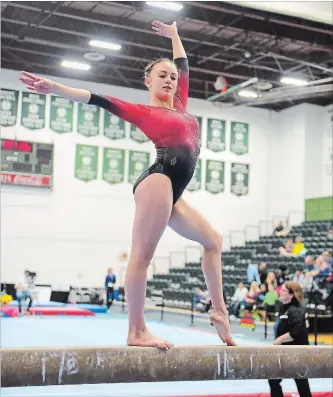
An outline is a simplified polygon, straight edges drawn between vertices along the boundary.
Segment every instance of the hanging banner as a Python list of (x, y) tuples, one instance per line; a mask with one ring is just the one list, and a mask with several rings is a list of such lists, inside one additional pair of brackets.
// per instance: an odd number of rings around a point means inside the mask
[(120, 183), (124, 181), (124, 176), (125, 154), (125, 150), (121, 149), (108, 148), (104, 148), (103, 155), (103, 170), (102, 179), (111, 184)]
[(6, 89), (1, 89), (1, 126), (5, 127), (15, 125), (17, 121), (18, 101), (19, 95), (19, 91)]
[(238, 196), (246, 195), (248, 194), (249, 178), (249, 164), (231, 163), (231, 193), (232, 193)]
[(103, 135), (110, 139), (114, 140), (119, 139), (123, 139), (125, 136), (125, 121), (107, 111), (104, 111), (104, 126)]
[(203, 122), (202, 117), (194, 116), (198, 120), (199, 126), (199, 147), (203, 146), (202, 145), (202, 130)]
[(149, 139), (139, 128), (132, 124), (130, 126), (130, 138), (135, 141), (139, 143), (143, 143), (149, 141)]
[(187, 186), (186, 190), (191, 191), (197, 191), (201, 189), (201, 184), (202, 178), (201, 174), (202, 164), (202, 160), (200, 159), (198, 159), (194, 172), (193, 176), (191, 180)]
[(45, 128), (45, 113), (46, 95), (42, 94), (38, 94), (26, 92), (22, 92), (22, 101), (21, 122), (22, 126), (28, 129), (33, 130), (41, 129)]
[(81, 145), (77, 144), (76, 147), (75, 172), (75, 178), (86, 182), (97, 179), (98, 163), (98, 152), (99, 148), (94, 146)]
[(128, 162), (129, 160), (128, 171), (128, 182), (132, 184), (136, 184), (135, 183), (141, 174), (149, 167), (150, 161), (150, 153), (148, 152), (134, 151), (129, 151), (129, 155)]
[(209, 149), (215, 152), (219, 152), (224, 151), (226, 147), (226, 143), (225, 128), (226, 123), (224, 120), (210, 119), (209, 117), (207, 127), (207, 136), (206, 143), (207, 149)]
[(248, 153), (249, 149), (249, 125), (246, 123), (235, 122), (231, 122), (231, 138), (230, 142), (231, 148), (231, 152), (232, 152), (238, 155), (242, 155)]
[(65, 133), (72, 132), (73, 128), (73, 101), (60, 97), (51, 95), (50, 119), (50, 129), (58, 133)]
[(100, 108), (96, 106), (92, 105), (78, 103), (78, 119), (77, 132), (87, 137), (98, 136), (99, 134), (99, 128)]
[(215, 194), (219, 193), (224, 192), (224, 180), (225, 166), (224, 162), (212, 160), (206, 160), (206, 172), (205, 189), (209, 192)]

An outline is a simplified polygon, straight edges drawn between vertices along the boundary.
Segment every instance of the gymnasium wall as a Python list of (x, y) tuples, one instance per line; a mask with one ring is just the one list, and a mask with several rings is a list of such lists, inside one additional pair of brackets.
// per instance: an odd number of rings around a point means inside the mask
[[(60, 134), (50, 131), (48, 118), (46, 118), (46, 128), (39, 130), (30, 130), (22, 126), (19, 121), (12, 127), (2, 127), (2, 137), (41, 142), (52, 142), (54, 146), (54, 184), (52, 190), (6, 186), (2, 185), (1, 214), (1, 247), (2, 280), (9, 282), (17, 280), (25, 267), (38, 272), (38, 283), (68, 283), (79, 286), (101, 286), (106, 267), (113, 266), (122, 279), (126, 262), (120, 259), (120, 253), (131, 248), (131, 228), (134, 215), (134, 203), (132, 193), (132, 184), (128, 182), (128, 166), (129, 150), (150, 153), (150, 164), (156, 158), (153, 144), (149, 142), (139, 143), (129, 138), (130, 125), (126, 124), (126, 138), (117, 140), (112, 140), (102, 135), (88, 138), (76, 132)], [(202, 100), (189, 99), (189, 111), (202, 119), (201, 181), (193, 181), (192, 188), (197, 190), (184, 192), (184, 198), (208, 219), (224, 237), (232, 231), (243, 230), (246, 224), (257, 224), (258, 220), (269, 219), (274, 215), (286, 216), (290, 209), (304, 211), (304, 166), (306, 122), (301, 106), (276, 113), (261, 109), (242, 108), (222, 109)], [(97, 179), (86, 182), (75, 178), (75, 156), (77, 144), (95, 146), (99, 148)], [(148, 103), (148, 92), (70, 79), (55, 78), (59, 82), (81, 88), (87, 88), (99, 93), (112, 95), (131, 102)], [(110, 184), (102, 179), (103, 158), (102, 153), (104, 147), (125, 149), (124, 183)], [(167, 262), (162, 258), (172, 250), (182, 250), (184, 246), (193, 244), (167, 229), (156, 252), (157, 271), (165, 271)], [(208, 118), (226, 121), (225, 130), (226, 150), (219, 152), (208, 149), (206, 143)], [(246, 123), (249, 129), (248, 154), (235, 154), (230, 151), (231, 141), (230, 130), (232, 121)], [(207, 159), (223, 162), (224, 170), (223, 193), (213, 193), (206, 190), (221, 189), (221, 184), (215, 184), (210, 180), (209, 188), (205, 188), (206, 166), (221, 167), (221, 163), (207, 163)], [(19, 72), (2, 69), (2, 88), (22, 90), (24, 88), (18, 80)], [(242, 176), (232, 190), (231, 183), (231, 163), (239, 163), (242, 168), (249, 166), (248, 185)], [(184, 260), (183, 255), (175, 255), (173, 266), (180, 266)], [(233, 232), (234, 243), (243, 243), (243, 235)], [(73, 131), (76, 131), (77, 120), (75, 103)], [(46, 114), (49, 113), (50, 99), (46, 100)], [(101, 124), (104, 118), (104, 111), (101, 111)], [(225, 237), (226, 246), (231, 242)], [(75, 77), (80, 77), (77, 71)]]

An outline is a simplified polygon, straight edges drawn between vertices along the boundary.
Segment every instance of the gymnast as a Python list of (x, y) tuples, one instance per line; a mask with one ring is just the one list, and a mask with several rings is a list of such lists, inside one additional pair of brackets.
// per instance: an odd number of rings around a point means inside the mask
[(149, 91), (150, 105), (134, 104), (109, 96), (102, 96), (85, 89), (78, 89), (62, 85), (53, 81), (23, 71), (20, 79), (28, 89), (39, 93), (48, 94), (52, 93), (77, 102), (99, 106), (128, 122), (138, 126), (155, 145), (157, 152), (156, 161), (138, 179), (134, 186), (133, 191), (136, 209), (132, 234), (132, 244), (125, 282), (125, 292), (128, 305), (129, 324), (127, 344), (131, 346), (155, 347), (165, 350), (171, 349), (172, 344), (153, 335), (148, 331), (144, 317), (144, 307), (146, 294), (147, 270), (160, 239), (168, 226), (181, 236), (203, 245), (202, 269), (212, 303), (210, 319), (222, 341), (229, 345), (236, 345), (232, 338), (228, 314), (222, 292), (222, 276), (221, 265), (222, 239), (220, 235), (200, 213), (189, 205), (182, 197), (183, 192), (192, 178), (200, 151), (199, 144), (199, 125), (196, 118), (187, 112), (189, 81), (189, 69), (187, 57), (179, 36), (176, 23), (169, 25), (153, 20), (152, 27), (156, 34), (171, 39), (173, 51), (173, 60), (163, 58), (155, 60), (146, 67), (144, 77), (145, 85)]

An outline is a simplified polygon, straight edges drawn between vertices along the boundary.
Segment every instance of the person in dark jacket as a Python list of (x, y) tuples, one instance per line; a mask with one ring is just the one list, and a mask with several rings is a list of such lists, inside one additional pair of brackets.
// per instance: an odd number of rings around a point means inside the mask
[(105, 285), (107, 300), (107, 306), (109, 310), (114, 300), (114, 288), (116, 281), (116, 277), (114, 273), (112, 268), (108, 268), (108, 273), (105, 279)]
[[(288, 281), (283, 284), (281, 289), (279, 298), (282, 303), (275, 325), (275, 338), (274, 345), (309, 345), (305, 314), (305, 310), (302, 306), (303, 298), (303, 292), (299, 283)], [(300, 397), (312, 397), (309, 385), (308, 379), (301, 378), (303, 379), (295, 379), (296, 384)], [(270, 379), (269, 383), (271, 391), (271, 397), (284, 397), (280, 383), (281, 384), (282, 379)]]

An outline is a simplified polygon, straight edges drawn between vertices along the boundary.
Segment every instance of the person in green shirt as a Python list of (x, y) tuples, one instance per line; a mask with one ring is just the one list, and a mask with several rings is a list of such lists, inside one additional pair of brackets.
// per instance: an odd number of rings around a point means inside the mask
[(272, 284), (269, 284), (268, 287), (268, 291), (265, 295), (263, 303), (267, 308), (267, 315), (274, 313), (275, 313), (276, 305), (277, 300), (278, 302), (278, 297), (277, 292)]

